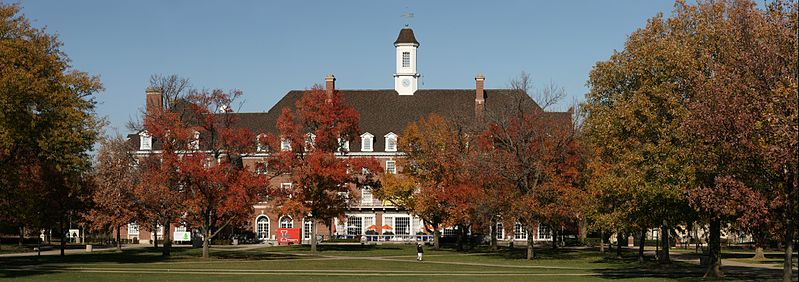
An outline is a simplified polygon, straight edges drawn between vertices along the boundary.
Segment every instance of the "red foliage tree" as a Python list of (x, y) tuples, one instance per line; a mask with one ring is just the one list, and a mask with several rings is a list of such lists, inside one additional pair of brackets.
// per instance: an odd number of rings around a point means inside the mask
[[(380, 186), (377, 177), (382, 170), (377, 160), (373, 158), (359, 158), (346, 156), (348, 149), (345, 145), (359, 135), (359, 115), (354, 109), (345, 105), (338, 90), (329, 94), (318, 85), (304, 93), (303, 97), (297, 103), (295, 111), (287, 108), (283, 109), (277, 123), (280, 136), (268, 135), (262, 141), (271, 148), (281, 148), (280, 152), (275, 149), (269, 161), (272, 170), (284, 170), (290, 173), (293, 185), (290, 190), (277, 192), (277, 204), (284, 213), (302, 215), (314, 223), (312, 233), (316, 234), (316, 223), (321, 222), (328, 224), (334, 218), (341, 217), (354, 199), (354, 190), (365, 186), (374, 187)], [(315, 254), (317, 244), (315, 235), (311, 238), (311, 249)], [(284, 140), (290, 143), (290, 150), (283, 150), (280, 143)]]

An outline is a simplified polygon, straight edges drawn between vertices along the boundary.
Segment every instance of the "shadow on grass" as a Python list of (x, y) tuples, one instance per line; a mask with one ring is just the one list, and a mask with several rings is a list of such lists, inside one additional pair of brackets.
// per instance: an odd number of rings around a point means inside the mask
[[(187, 261), (202, 262), (202, 249), (186, 248), (173, 248), (169, 257), (162, 256), (162, 248), (146, 247), (148, 248), (129, 249), (118, 252), (109, 251), (92, 253), (70, 254), (63, 256), (54, 255), (44, 256), (12, 257), (0, 257), (0, 278), (18, 278), (61, 271), (68, 268), (90, 266), (94, 264), (130, 264), (153, 263), (183, 262)], [(249, 251), (218, 249), (211, 248), (209, 263), (218, 260), (276, 260), (297, 259), (300, 257), (289, 254), (280, 254)]]

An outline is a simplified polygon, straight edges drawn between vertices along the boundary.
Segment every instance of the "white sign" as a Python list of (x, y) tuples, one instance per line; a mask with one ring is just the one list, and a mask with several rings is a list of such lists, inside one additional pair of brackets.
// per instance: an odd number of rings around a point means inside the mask
[(175, 231), (173, 234), (174, 241), (191, 241), (191, 233), (189, 232), (181, 232)]
[(70, 238), (76, 238), (80, 236), (80, 230), (78, 229), (69, 229), (68, 232), (67, 237)]

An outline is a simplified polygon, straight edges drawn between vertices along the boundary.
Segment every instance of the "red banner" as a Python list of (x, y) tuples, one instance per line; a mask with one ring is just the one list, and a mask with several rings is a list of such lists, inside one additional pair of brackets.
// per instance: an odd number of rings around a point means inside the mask
[(277, 231), (276, 237), (279, 244), (297, 244), (300, 242), (301, 230), (300, 228), (278, 228)]

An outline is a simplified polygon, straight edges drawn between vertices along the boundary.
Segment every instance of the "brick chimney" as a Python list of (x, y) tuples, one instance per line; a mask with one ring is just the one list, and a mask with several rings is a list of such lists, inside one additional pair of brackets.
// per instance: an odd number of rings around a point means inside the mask
[(484, 115), (485, 102), (484, 83), (485, 78), (482, 73), (478, 73), (475, 77), (476, 86), (475, 107), (475, 118), (481, 121)]
[(157, 114), (163, 111), (162, 97), (162, 93), (159, 88), (151, 87), (146, 88), (146, 114), (148, 115)]
[(332, 74), (328, 74), (325, 78), (325, 89), (327, 97), (327, 102), (331, 102), (332, 101), (333, 93), (335, 89), (335, 78)]

